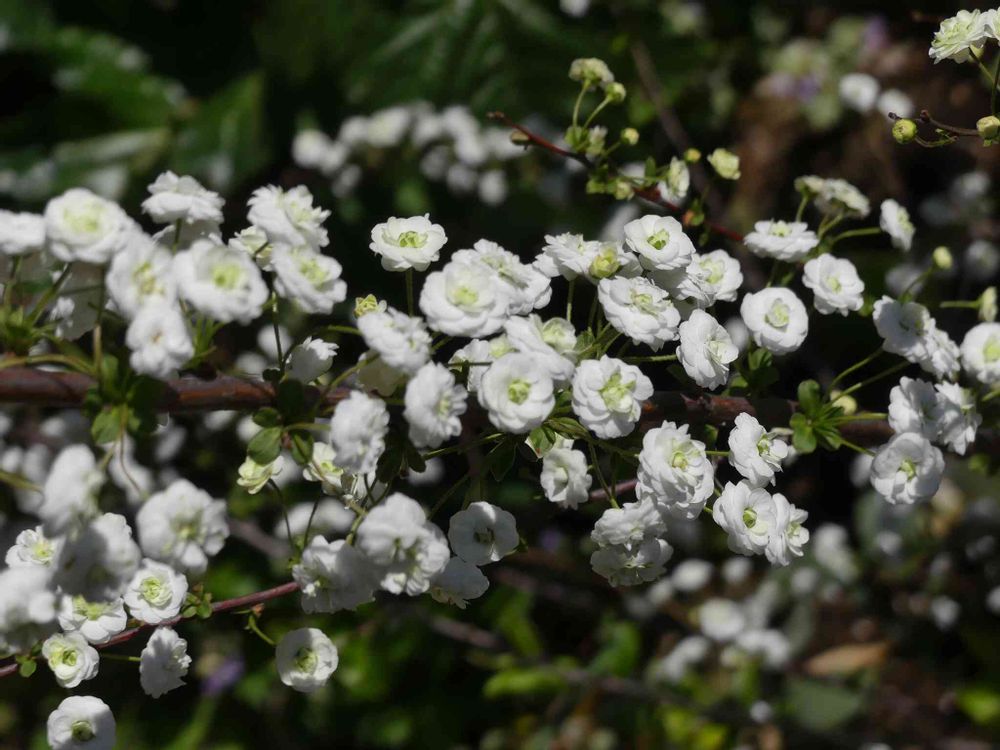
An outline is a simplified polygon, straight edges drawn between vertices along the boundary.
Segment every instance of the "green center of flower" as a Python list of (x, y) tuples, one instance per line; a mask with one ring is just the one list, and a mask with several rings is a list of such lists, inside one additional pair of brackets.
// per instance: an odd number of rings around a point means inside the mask
[(689, 460), (687, 454), (682, 450), (679, 449), (674, 451), (671, 457), (670, 462), (671, 467), (680, 470), (685, 470), (689, 465)]
[(788, 237), (791, 233), (791, 228), (785, 221), (777, 221), (771, 226), (770, 233), (772, 236), (779, 237)]
[(748, 529), (752, 529), (756, 525), (757, 519), (757, 512), (751, 508), (746, 508), (742, 514), (743, 522)]
[(218, 288), (226, 290), (233, 290), (243, 281), (244, 275), (244, 270), (240, 264), (232, 262), (216, 264), (213, 268), (211, 274), (212, 283)]
[(700, 262), (701, 267), (705, 273), (708, 283), (714, 285), (718, 284), (724, 278), (724, 264), (718, 260), (712, 259), (705, 259)]
[(161, 288), (153, 271), (152, 264), (148, 261), (139, 265), (135, 270), (133, 274), (133, 280), (141, 296), (148, 296), (161, 293)]
[(63, 214), (64, 223), (75, 233), (92, 235), (98, 233), (101, 227), (102, 211), (100, 205), (95, 202), (89, 202), (74, 209), (66, 210)]
[(508, 385), (508, 399), (515, 404), (521, 404), (527, 399), (530, 394), (531, 388), (531, 384), (527, 381), (519, 378), (511, 381)]
[(983, 349), (983, 355), (985, 363), (993, 363), (1000, 360), (1000, 337), (995, 336), (991, 336), (987, 341)]
[(328, 272), (318, 260), (316, 257), (307, 257), (299, 260), (298, 268), (301, 275), (314, 287), (318, 287), (327, 281), (328, 277)]
[(451, 290), (449, 296), (453, 304), (462, 308), (467, 308), (475, 306), (479, 299), (479, 293), (471, 287), (463, 284), (455, 287)]
[(632, 392), (635, 386), (635, 381), (623, 381), (621, 373), (615, 371), (599, 391), (605, 404), (611, 411), (622, 412), (628, 412), (633, 404)]
[(610, 245), (604, 247), (597, 255), (591, 263), (589, 269), (590, 275), (594, 278), (600, 279), (610, 277), (618, 271), (621, 266), (616, 249)]
[(155, 576), (149, 576), (142, 580), (139, 587), (141, 596), (152, 605), (157, 606), (161, 606), (169, 602), (171, 597), (171, 588), (163, 584), (165, 583)]
[(899, 468), (906, 476), (907, 480), (912, 480), (916, 475), (917, 471), (917, 467), (915, 463), (912, 459), (907, 458), (902, 461)]
[(669, 242), (670, 238), (670, 233), (664, 229), (660, 229), (653, 234), (647, 237), (648, 244), (658, 250), (662, 250)]
[(53, 554), (53, 545), (48, 539), (40, 539), (31, 546), (32, 556), (39, 562), (44, 564), (51, 561)]
[(294, 661), (295, 666), (298, 671), (309, 674), (313, 673), (316, 669), (318, 665), (318, 658), (314, 650), (308, 647), (302, 647), (296, 654)]
[(426, 244), (427, 238), (427, 234), (410, 230), (402, 232), (397, 239), (397, 243), (399, 247), (408, 248), (421, 248)]
[(826, 287), (834, 293), (838, 293), (842, 290), (842, 286), (841, 282), (837, 276), (830, 274), (824, 280)]
[(758, 451), (759, 455), (766, 455), (770, 453), (771, 447), (771, 441), (768, 435), (765, 435), (759, 439), (756, 446)]
[(772, 304), (765, 316), (765, 319), (768, 324), (776, 328), (784, 328), (789, 323), (790, 315), (790, 308), (786, 303), (781, 300), (775, 300)]
[(84, 720), (77, 720), (71, 724), (71, 735), (73, 740), (79, 742), (86, 742), (94, 739), (95, 734), (90, 723)]
[(474, 536), (476, 542), (482, 545), (492, 545), (494, 541), (494, 534), (492, 529), (487, 528), (475, 531)]

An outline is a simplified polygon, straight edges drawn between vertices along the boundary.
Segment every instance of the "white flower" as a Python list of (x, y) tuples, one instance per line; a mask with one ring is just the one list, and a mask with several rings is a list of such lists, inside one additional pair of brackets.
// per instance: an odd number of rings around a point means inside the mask
[(577, 355), (576, 349), (577, 337), (572, 324), (564, 318), (553, 318), (544, 322), (537, 314), (526, 317), (512, 317), (505, 323), (504, 328), (508, 340), (516, 351), (531, 355), (541, 367), (546, 370), (557, 386), (562, 386), (568, 383), (573, 376)]
[(70, 689), (78, 686), (82, 681), (92, 679), (97, 676), (99, 665), (99, 657), (97, 652), (82, 635), (75, 633), (59, 633), (48, 637), (42, 645), (41, 651), (59, 686)]
[(890, 199), (882, 202), (880, 210), (880, 228), (890, 236), (893, 245), (898, 249), (905, 251), (910, 251), (915, 230), (908, 211), (895, 200)]
[(458, 557), (452, 557), (444, 568), (432, 578), (430, 594), (436, 601), (447, 604), (452, 604), (462, 609), (466, 608), (468, 600), (479, 598), (486, 592), (489, 586), (489, 580), (476, 566)]
[(603, 355), (600, 360), (589, 359), (580, 363), (573, 378), (572, 387), (572, 407), (582, 423), (598, 437), (604, 439), (621, 437), (631, 433), (640, 416), (642, 402), (654, 394), (652, 383), (637, 366)]
[(381, 567), (384, 573), (381, 586), (392, 593), (406, 593), (413, 596), (426, 592), (434, 575), (444, 568), (451, 556), (443, 534), (437, 526), (427, 521), (425, 513), (419, 503), (400, 493), (394, 493), (370, 511), (359, 527), (357, 534), (357, 545), (368, 558)]
[(186, 320), (175, 304), (150, 303), (140, 309), (126, 331), (125, 343), (131, 351), (129, 363), (134, 371), (161, 379), (175, 375), (178, 369), (188, 362), (195, 352)]
[(943, 329), (938, 328), (932, 318), (926, 339), (926, 353), (918, 362), (923, 370), (932, 374), (939, 379), (948, 378), (955, 379), (960, 369), (960, 360), (961, 354), (958, 346)]
[(912, 362), (917, 362), (929, 355), (930, 333), (935, 324), (926, 307), (915, 302), (899, 302), (885, 296), (874, 305), (873, 320), (879, 334), (883, 339), (883, 349), (888, 352), (900, 355)]
[(177, 254), (174, 258), (173, 268), (179, 294), (198, 311), (219, 322), (237, 321), (245, 325), (260, 315), (264, 304), (268, 298), (268, 291), (258, 268), (250, 256), (240, 250), (222, 245), (211, 239), (197, 240), (189, 249)]
[(978, 52), (986, 41), (988, 36), (987, 23), (992, 20), (989, 14), (983, 14), (978, 10), (967, 11), (961, 10), (954, 16), (944, 20), (935, 34), (928, 54), (934, 59), (935, 64), (946, 59), (951, 59), (958, 63), (968, 62)]
[(694, 245), (684, 232), (681, 224), (674, 217), (654, 215), (646, 215), (624, 225), (625, 242), (639, 257), (640, 264), (648, 270), (669, 270), (687, 267), (695, 253)]
[(229, 532), (224, 501), (217, 500), (185, 479), (177, 479), (164, 490), (151, 496), (140, 509), (136, 518), (140, 542), (144, 553), (152, 559), (167, 563), (188, 575), (201, 575), (207, 567), (208, 559), (221, 551)]
[(810, 533), (803, 525), (809, 513), (790, 504), (783, 494), (777, 493), (772, 496), (775, 511), (773, 528), (769, 537), (765, 553), (767, 558), (772, 564), (785, 566), (791, 563), (794, 558), (802, 557), (804, 545), (808, 542)]
[(324, 686), (339, 664), (339, 657), (337, 648), (323, 632), (315, 628), (302, 628), (288, 632), (282, 637), (276, 648), (276, 666), (282, 683), (300, 692), (312, 693)]
[[(774, 629), (753, 629), (743, 631), (737, 638), (733, 648), (729, 653), (737, 666), (746, 657), (752, 657), (758, 660), (763, 668), (771, 670), (780, 670), (788, 663), (791, 652), (791, 646), (787, 637), (781, 631)], [(726, 654), (721, 658), (725, 662)]]
[(685, 200), (690, 188), (690, 172), (685, 161), (676, 157), (672, 157), (668, 167), (666, 179), (657, 186), (668, 202), (679, 204)]
[(596, 285), (602, 279), (618, 276), (633, 277), (641, 274), (642, 270), (637, 257), (631, 252), (627, 250), (618, 242), (607, 242), (596, 241), (587, 243), (586, 250), (588, 254), (589, 262), (584, 270), (584, 274), (589, 281)]
[(124, 601), (133, 617), (150, 624), (158, 624), (177, 616), (185, 599), (188, 589), (187, 579), (168, 565), (151, 560), (145, 560), (132, 578), (124, 595)]
[(966, 333), (961, 346), (961, 355), (962, 367), (968, 375), (987, 386), (995, 386), (1000, 385), (1000, 323), (988, 322), (976, 325)]
[(808, 229), (806, 222), (788, 222), (777, 220), (755, 222), (754, 231), (747, 234), (744, 241), (748, 248), (756, 255), (789, 262), (801, 260), (820, 243), (816, 233)]
[(454, 336), (482, 337), (491, 335), (501, 329), (508, 316), (510, 297), (508, 291), (500, 284), (496, 274), (492, 274), (480, 263), (469, 261), (451, 261), (442, 270), (428, 274), (420, 294), (419, 307), (426, 317), (430, 327), (443, 333)]
[(487, 502), (478, 501), (470, 504), (468, 508), (454, 514), (449, 521), (448, 539), (455, 554), (467, 562), (477, 565), (483, 565), (497, 561), (514, 551), (520, 543), (514, 517), (509, 512)]
[(103, 644), (125, 629), (127, 622), (123, 599), (119, 598), (106, 602), (90, 602), (81, 596), (62, 596), (58, 613), (59, 628), (67, 632), (78, 632), (91, 643)]
[(380, 356), (390, 367), (412, 376), (430, 359), (431, 336), (420, 318), (409, 316), (392, 308), (386, 310), (367, 313), (358, 319), (357, 324), (366, 344)]
[(279, 244), (272, 247), (270, 264), (275, 273), (274, 288), (278, 295), (295, 303), (297, 307), (307, 313), (330, 313), (335, 305), (346, 298), (347, 290), (346, 284), (341, 278), (342, 268), (339, 262), (305, 245), (289, 245)]
[(456, 251), (452, 257), (451, 262), (480, 264), (487, 273), (492, 273), (500, 287), (506, 293), (508, 301), (508, 315), (523, 315), (548, 304), (551, 297), (551, 283), (549, 277), (532, 265), (525, 264), (514, 254), (508, 251), (495, 242), (482, 239), (475, 242), (471, 250), (467, 249)]
[(117, 204), (102, 198), (88, 190), (81, 188), (74, 188), (47, 202), (44, 215), (48, 251), (58, 259), (65, 262), (79, 261), (97, 265), (107, 263), (113, 256), (126, 248), (136, 228), (134, 223)]
[(284, 464), (284, 458), (279, 455), (276, 459), (266, 464), (259, 464), (248, 455), (238, 469), (237, 485), (244, 488), (251, 495), (259, 493), (272, 478), (281, 474)]
[[(474, 339), (463, 347), (459, 349), (453, 354), (448, 363), (453, 368), (457, 368), (466, 378), (466, 388), (471, 393), (476, 393), (479, 389), (482, 377), (488, 367), (497, 357), (493, 356), (491, 342), (479, 339)], [(506, 335), (500, 338), (506, 343)]]
[(803, 272), (803, 284), (814, 292), (814, 305), (817, 311), (823, 314), (837, 313), (846, 316), (849, 311), (856, 311), (862, 308), (865, 285), (858, 276), (856, 268), (849, 260), (837, 258), (829, 254), (825, 254), (806, 262)]
[(404, 416), (409, 426), (409, 437), (418, 448), (437, 448), (447, 439), (458, 436), (461, 432), (461, 415), (465, 413), (467, 394), (464, 388), (456, 383), (454, 375), (443, 365), (429, 362), (418, 370), (406, 386)]
[(652, 671), (656, 678), (675, 684), (681, 682), (692, 667), (704, 660), (708, 655), (712, 644), (705, 638), (699, 635), (689, 635), (681, 639), (668, 654), (654, 664)]
[(118, 253), (112, 260), (106, 275), (107, 291), (120, 312), (129, 318), (133, 318), (143, 306), (151, 302), (173, 303), (176, 298), (176, 287), (172, 270), (172, 256), (169, 251), (141, 232), (135, 232), (127, 252)]
[(976, 432), (982, 421), (982, 416), (977, 412), (975, 395), (968, 389), (962, 387), (955, 383), (939, 383), (934, 386), (939, 397), (940, 411), (940, 441), (949, 448), (960, 455), (964, 455), (967, 449), (975, 440)]
[(222, 208), (225, 202), (218, 194), (206, 189), (195, 178), (188, 176), (179, 176), (169, 170), (160, 174), (153, 183), (148, 186), (150, 197), (143, 202), (142, 209), (156, 223), (169, 224), (179, 221), (186, 223), (211, 222), (220, 225), (223, 219)]
[(588, 461), (583, 452), (572, 448), (571, 444), (567, 446), (555, 445), (543, 456), (540, 482), (547, 499), (565, 508), (575, 508), (589, 499), (589, 491), (592, 485), (593, 479), (588, 472)]
[(376, 393), (384, 397), (392, 396), (396, 391), (407, 379), (406, 374), (390, 366), (378, 356), (375, 352), (367, 351), (358, 358), (357, 383), (364, 391)]
[(666, 292), (644, 277), (626, 278), (602, 279), (598, 285), (598, 296), (608, 322), (617, 330), (628, 337), (636, 344), (643, 343), (648, 345), (655, 351), (659, 351), (664, 343), (677, 338), (681, 315)]
[(743, 632), (747, 624), (745, 615), (737, 603), (729, 599), (711, 598), (704, 602), (698, 610), (698, 619), (700, 628), (703, 634), (714, 641), (722, 643), (732, 641)]
[(230, 238), (228, 242), (229, 247), (249, 255), (262, 270), (272, 271), (271, 259), (273, 249), (265, 233), (256, 226), (251, 226), (242, 230)]
[(21, 256), (41, 251), (45, 247), (46, 239), (46, 231), (44, 217), (30, 213), (17, 213), (0, 209), (0, 254), (7, 256)]
[(158, 627), (152, 633), (141, 653), (139, 669), (141, 686), (144, 692), (153, 698), (158, 698), (168, 692), (184, 685), (183, 677), (187, 674), (192, 661), (187, 652), (187, 642), (183, 639), (170, 627)]
[(677, 356), (686, 373), (699, 385), (705, 388), (714, 389), (726, 384), (729, 374), (729, 365), (739, 357), (739, 352), (726, 329), (709, 314), (696, 308), (685, 322), (681, 323), (679, 329), (680, 344), (677, 349)]
[(389, 417), (385, 404), (381, 399), (371, 397), (357, 391), (352, 391), (347, 399), (339, 403), (330, 422), (330, 444), (335, 451), (338, 464), (344, 469), (356, 474), (366, 474), (375, 470), (378, 461), (385, 449), (385, 437), (388, 429)]
[(19, 567), (0, 570), (0, 654), (8, 654), (28, 651), (42, 638), (52, 631), (56, 618), (56, 596), (50, 589), (50, 572), (40, 567)]
[(876, 79), (866, 73), (851, 73), (842, 77), (838, 84), (840, 99), (849, 107), (861, 113), (867, 113), (873, 109), (880, 90), (880, 85)]
[(909, 504), (930, 498), (938, 489), (944, 468), (944, 460), (940, 450), (933, 446), (927, 439), (916, 433), (903, 433), (895, 436), (878, 450), (872, 463), (870, 481), (875, 490), (889, 502)]
[(818, 193), (815, 199), (816, 205), (824, 212), (835, 215), (840, 214), (852, 218), (865, 218), (870, 212), (870, 204), (868, 199), (854, 186), (842, 179), (826, 179), (820, 180)]
[(105, 513), (92, 521), (63, 545), (55, 565), (55, 581), (66, 594), (83, 596), (90, 601), (110, 601), (121, 596), (139, 565), (141, 554), (132, 537), (132, 530), (123, 516), (117, 514)]
[(744, 296), (740, 309), (741, 316), (756, 344), (777, 354), (786, 354), (796, 350), (803, 344), (808, 332), (808, 314), (802, 302), (791, 290), (781, 287), (770, 287), (755, 293)]
[(625, 504), (620, 508), (607, 508), (596, 523), (591, 535), (592, 540), (600, 546), (633, 545), (640, 543), (646, 539), (664, 534), (666, 529), (662, 516), (652, 500), (646, 498), (639, 501)]
[(287, 372), (289, 376), (304, 383), (311, 383), (329, 370), (339, 349), (339, 344), (312, 337), (308, 337), (290, 352), (287, 363)]
[(595, 572), (604, 577), (614, 586), (630, 586), (652, 581), (662, 576), (665, 570), (665, 565), (673, 553), (673, 549), (667, 541), (657, 538), (651, 538), (633, 545), (615, 545), (598, 548), (591, 556), (590, 563)]
[(55, 333), (58, 338), (69, 340), (77, 339), (94, 328), (102, 306), (101, 282), (103, 275), (103, 267), (82, 263), (74, 263), (49, 314), (49, 320), (56, 324)]
[(676, 297), (690, 300), (701, 308), (712, 306), (718, 301), (734, 301), (743, 280), (739, 262), (723, 250), (715, 250), (708, 253), (694, 255), (690, 264), (684, 269), (667, 272), (657, 271), (651, 273), (653, 280)]
[(689, 437), (687, 424), (678, 427), (675, 423), (665, 421), (660, 427), (651, 429), (644, 435), (642, 447), (639, 457), (638, 482), (635, 495), (641, 500), (647, 498), (677, 517), (692, 519), (699, 515), (713, 490), (714, 470), (706, 455), (704, 443)]
[(595, 255), (600, 243), (585, 241), (582, 235), (567, 233), (557, 235), (545, 235), (546, 244), (542, 251), (543, 256), (551, 260), (555, 266), (557, 272), (567, 279), (571, 280), (581, 275), (585, 275)]
[(554, 408), (553, 381), (531, 355), (510, 352), (499, 358), (483, 374), (478, 393), (479, 404), (489, 411), (489, 419), (498, 430), (513, 433), (526, 433), (541, 425)]
[(729, 459), (734, 468), (744, 477), (751, 486), (761, 487), (774, 482), (775, 474), (781, 470), (781, 462), (788, 456), (788, 447), (786, 443), (764, 429), (757, 419), (747, 413), (740, 413), (735, 419), (735, 426), (729, 434), (728, 441), (731, 453)]
[(91, 696), (70, 696), (62, 701), (47, 719), (47, 740), (51, 750), (113, 750), (116, 743), (116, 724), (112, 713), (107, 705), (99, 699)]
[(61, 537), (47, 537), (44, 533), (42, 525), (32, 529), (26, 529), (20, 532), (15, 540), (15, 544), (6, 551), (5, 561), (8, 567), (33, 567), (50, 568), (57, 557), (63, 541)]
[(43, 501), (34, 512), (43, 520), (46, 533), (51, 536), (62, 535), (98, 514), (97, 497), (105, 481), (105, 476), (98, 468), (92, 452), (86, 445), (72, 445), (60, 451), (50, 469), (42, 489)]
[(891, 428), (898, 433), (912, 432), (920, 434), (929, 440), (936, 440), (941, 430), (942, 404), (933, 384), (923, 380), (902, 377), (898, 385), (891, 389), (888, 411), (888, 421)]
[(256, 189), (249, 201), (248, 221), (266, 234), (270, 243), (295, 246), (306, 245), (314, 249), (324, 246), (328, 243), (327, 231), (322, 226), (330, 212), (313, 205), (313, 197), (305, 186), (297, 186), (287, 191), (273, 185)]
[(371, 231), (370, 249), (380, 257), (383, 268), (390, 271), (404, 271), (411, 268), (417, 271), (425, 271), (430, 264), (438, 260), (441, 249), (447, 240), (443, 227), (430, 222), (429, 215), (406, 218), (391, 217), (384, 223), (376, 225)]
[(316, 442), (313, 447), (312, 457), (308, 465), (303, 468), (302, 477), (307, 481), (319, 481), (324, 494), (332, 495), (337, 494), (343, 490), (348, 478), (343, 468), (336, 464), (336, 452), (328, 443)]
[(762, 553), (767, 546), (770, 536), (774, 532), (776, 511), (775, 503), (768, 491), (753, 486), (747, 482), (742, 481), (737, 484), (727, 483), (713, 507), (712, 514), (714, 520), (728, 535), (728, 545), (730, 550), (739, 554), (750, 555)]
[(301, 560), (292, 569), (293, 578), (299, 584), (302, 594), (301, 602), (304, 611), (309, 614), (318, 612), (331, 613), (346, 609), (353, 609), (372, 600), (381, 576), (377, 568), (359, 548), (349, 545), (343, 539), (330, 542), (320, 535), (312, 538), (302, 553)]

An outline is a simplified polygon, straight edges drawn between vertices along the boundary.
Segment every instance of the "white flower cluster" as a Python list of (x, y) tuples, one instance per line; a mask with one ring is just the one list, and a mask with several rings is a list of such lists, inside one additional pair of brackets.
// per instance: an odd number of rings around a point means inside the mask
[(522, 150), (510, 143), (508, 131), (502, 128), (482, 126), (479, 119), (466, 107), (457, 104), (437, 111), (425, 102), (391, 106), (367, 116), (353, 116), (343, 121), (335, 138), (313, 128), (297, 133), (292, 149), (293, 158), (300, 166), (318, 171), (332, 180), (332, 190), (339, 198), (351, 194), (360, 180), (366, 155), (372, 151), (410, 148), (420, 153), (420, 170), (429, 181), (442, 181), (456, 194), (475, 192), (480, 200), (489, 205), (498, 205), (506, 199), (508, 190), (505, 163), (521, 155)]

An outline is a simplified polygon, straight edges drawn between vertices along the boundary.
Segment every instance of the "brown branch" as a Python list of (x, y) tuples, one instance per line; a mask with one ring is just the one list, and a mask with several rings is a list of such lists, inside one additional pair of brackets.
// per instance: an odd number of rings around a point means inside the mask
[[(235, 610), (249, 608), (287, 595), (298, 591), (299, 587), (298, 583), (291, 581), (275, 587), (216, 603), (211, 605), (212, 615)], [(149, 624), (143, 624), (126, 630), (102, 644), (94, 644), (94, 648), (100, 650), (107, 649), (128, 642), (143, 632), (161, 627), (171, 627), (187, 620), (197, 619), (197, 616), (191, 617), (178, 616), (171, 619), (155, 625)], [(12, 661), (0, 667), (0, 678), (8, 676), (18, 671), (19, 666), (16, 662)]]

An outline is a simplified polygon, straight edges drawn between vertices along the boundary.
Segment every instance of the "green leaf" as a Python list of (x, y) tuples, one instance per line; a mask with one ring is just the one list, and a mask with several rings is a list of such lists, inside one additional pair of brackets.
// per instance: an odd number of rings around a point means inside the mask
[(565, 436), (575, 438), (586, 438), (589, 434), (586, 429), (575, 419), (570, 417), (559, 417), (549, 419), (545, 424), (558, 433)]
[(406, 439), (403, 447), (404, 453), (404, 460), (407, 468), (415, 472), (422, 472), (426, 470), (426, 463), (422, 455), (415, 445), (408, 439)]
[(299, 421), (304, 417), (306, 410), (306, 403), (304, 387), (302, 383), (297, 380), (290, 379), (282, 381), (278, 386), (276, 402), (278, 408), (286, 423), (291, 423)]
[(504, 670), (493, 675), (485, 683), (483, 689), (484, 696), (489, 699), (494, 699), (511, 696), (541, 695), (555, 693), (565, 688), (565, 679), (554, 669), (547, 667), (530, 667), (528, 668), (512, 668)]
[(822, 404), (822, 398), (819, 384), (814, 380), (804, 380), (799, 384), (797, 392), (798, 396), (799, 406), (802, 412), (811, 416), (817, 414)]
[(271, 427), (260, 430), (250, 441), (247, 448), (247, 455), (257, 463), (262, 465), (272, 463), (281, 452), (283, 430), (279, 427)]
[(804, 414), (797, 413), (792, 415), (790, 422), (790, 426), (793, 431), (793, 445), (798, 452), (802, 454), (808, 454), (814, 452), (817, 446), (817, 439), (810, 419)]
[(21, 660), (18, 671), (20, 676), (24, 678), (28, 678), (34, 674), (37, 668), (37, 662), (33, 659), (26, 659), (22, 661)]
[(815, 731), (826, 732), (844, 724), (856, 715), (864, 705), (865, 699), (861, 693), (844, 686), (811, 679), (790, 678), (786, 687), (786, 703), (788, 711), (799, 724)]
[(127, 411), (127, 407), (123, 405), (111, 407), (106, 407), (95, 417), (91, 426), (91, 436), (96, 444), (101, 445), (116, 442), (121, 435), (123, 420), (123, 410)]
[(557, 437), (553, 429), (549, 426), (544, 425), (536, 428), (529, 433), (528, 440), (536, 456), (546, 454), (553, 446)]
[(305, 430), (296, 430), (290, 434), (291, 442), (291, 452), (293, 459), (300, 465), (304, 466), (310, 463), (312, 457), (314, 444), (314, 439), (311, 433)]
[(263, 407), (256, 412), (252, 418), (253, 422), (259, 426), (264, 427), (273, 427), (280, 426), (282, 422), (280, 412), (276, 409), (272, 407)]
[(1000, 722), (1000, 689), (994, 685), (984, 684), (968, 685), (960, 689), (957, 694), (957, 702), (960, 708), (979, 725), (992, 725)]

